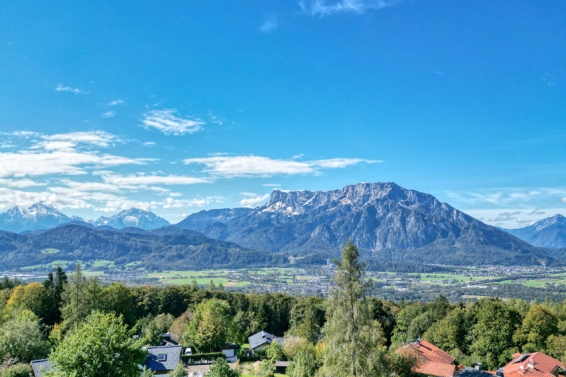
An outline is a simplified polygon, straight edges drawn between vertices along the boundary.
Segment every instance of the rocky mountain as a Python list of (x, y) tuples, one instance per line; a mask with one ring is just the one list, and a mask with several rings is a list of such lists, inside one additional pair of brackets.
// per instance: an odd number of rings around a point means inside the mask
[(427, 194), (403, 188), (394, 183), (361, 183), (330, 191), (290, 191), (274, 190), (268, 203), (252, 210), (234, 209), (204, 211), (191, 215), (176, 226), (199, 231), (210, 237), (235, 242), (247, 248), (287, 253), (297, 257), (318, 258), (337, 255), (341, 246), (350, 238), (359, 248), (365, 258), (407, 263), (431, 263), (461, 265), (480, 265), (491, 264), (520, 265), (550, 263), (554, 260), (542, 251), (496, 228), (487, 225), (465, 214)]
[(70, 266), (78, 261), (89, 263), (102, 260), (110, 261), (119, 266), (134, 262), (141, 262), (140, 266), (153, 270), (170, 269), (236, 268), (247, 267), (286, 266), (290, 260), (284, 255), (264, 251), (251, 250), (230, 242), (215, 240), (195, 231), (178, 229), (171, 227), (153, 231), (147, 231), (137, 228), (118, 230), (103, 230), (87, 226), (74, 224), (67, 224), (35, 234), (20, 234), (9, 232), (0, 232), (0, 265), (5, 268), (16, 268), (46, 265), (54, 261), (68, 261)]
[(121, 211), (115, 215), (110, 217), (101, 217), (92, 223), (95, 226), (108, 226), (117, 229), (132, 227), (148, 230), (151, 229), (155, 229), (171, 225), (168, 221), (154, 214), (154, 213), (134, 208)]
[(527, 227), (516, 229), (506, 229), (507, 232), (535, 246), (547, 248), (566, 248), (566, 217), (559, 214), (558, 215), (541, 220)]
[(50, 206), (43, 203), (38, 203), (31, 206), (27, 209), (20, 209), (19, 207), (15, 207), (3, 213), (0, 213), (0, 229), (15, 232), (20, 232), (30, 230), (46, 229), (55, 227), (59, 225), (83, 219), (73, 217), (69, 217)]

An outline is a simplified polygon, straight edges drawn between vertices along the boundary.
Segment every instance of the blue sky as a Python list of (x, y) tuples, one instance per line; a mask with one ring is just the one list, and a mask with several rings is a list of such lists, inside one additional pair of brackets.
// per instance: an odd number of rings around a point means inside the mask
[(93, 218), (133, 206), (151, 210), (175, 223), (191, 212), (209, 208), (259, 205), (274, 188), (328, 190), (359, 182), (393, 181), (405, 187), (426, 192), (493, 225), (521, 227), (535, 220), (566, 211), (566, 2), (562, 0), (456, 0), (416, 0), (192, 1), (98, 2), (76, 1), (39, 2), (23, 1), (0, 2), (0, 210), (45, 201), (67, 213)]

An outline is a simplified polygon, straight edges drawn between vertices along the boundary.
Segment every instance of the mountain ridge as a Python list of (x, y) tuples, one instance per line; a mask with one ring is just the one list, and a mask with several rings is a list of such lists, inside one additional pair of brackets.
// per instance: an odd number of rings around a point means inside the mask
[(498, 229), (485, 224), (427, 194), (414, 190), (408, 190), (392, 182), (379, 183), (361, 183), (327, 191), (292, 191), (274, 190), (268, 203), (246, 212), (242, 211), (240, 216), (231, 216), (236, 209), (217, 210), (207, 221), (207, 211), (199, 212), (200, 225), (191, 215), (177, 225), (199, 231), (210, 237), (235, 242), (248, 248), (287, 253), (294, 256), (317, 254), (337, 255), (341, 245), (350, 239), (359, 247), (364, 256), (395, 262), (439, 263), (444, 264), (546, 264), (552, 259), (544, 252)]
[(158, 216), (151, 212), (135, 208), (131, 208), (127, 210), (123, 210), (110, 217), (101, 217), (94, 221), (89, 221), (77, 216), (68, 216), (53, 207), (43, 202), (38, 202), (25, 209), (16, 206), (0, 214), (0, 230), (9, 231), (17, 233), (26, 232), (34, 232), (52, 229), (61, 225), (73, 223), (90, 224), (97, 227), (103, 227), (108, 226), (117, 229), (134, 226), (144, 229), (154, 229), (171, 225), (168, 221)]
[(505, 231), (534, 246), (545, 248), (566, 248), (566, 217), (558, 213), (557, 215), (540, 220), (526, 227), (515, 229), (505, 229)]

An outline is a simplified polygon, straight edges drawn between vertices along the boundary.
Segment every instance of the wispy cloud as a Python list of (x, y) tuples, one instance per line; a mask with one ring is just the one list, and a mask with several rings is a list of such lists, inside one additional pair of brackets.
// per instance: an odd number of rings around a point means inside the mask
[(484, 204), (502, 207), (516, 206), (519, 205), (533, 207), (539, 200), (549, 200), (555, 203), (559, 202), (562, 197), (566, 194), (566, 187), (541, 187), (537, 188), (505, 188), (483, 189), (474, 191), (446, 192), (446, 194), (452, 201), (476, 206)]
[(120, 175), (104, 173), (102, 176), (104, 182), (112, 184), (121, 185), (188, 185), (206, 183), (211, 183), (212, 179), (187, 176), (173, 175), (146, 175), (142, 174), (134, 175)]
[(278, 25), (278, 20), (276, 15), (271, 15), (273, 16), (265, 17), (263, 22), (260, 26), (258, 30), (263, 33), (269, 33), (277, 29)]
[(55, 91), (62, 92), (70, 92), (76, 94), (88, 94), (88, 92), (83, 91), (77, 88), (74, 88), (66, 86), (59, 84), (55, 89)]
[(144, 114), (142, 122), (145, 129), (154, 128), (167, 135), (178, 135), (191, 134), (202, 130), (204, 123), (203, 121), (190, 119), (177, 116), (177, 110), (173, 109), (165, 109), (161, 110), (153, 110)]
[(375, 163), (379, 161), (361, 159), (357, 158), (339, 158), (319, 160), (303, 161), (298, 161), (290, 159), (273, 159), (266, 157), (250, 155), (248, 156), (219, 156), (200, 158), (193, 158), (184, 160), (184, 164), (200, 164), (206, 167), (204, 171), (216, 176), (227, 177), (265, 176), (282, 175), (311, 174), (316, 174), (325, 169), (332, 169), (341, 168), (362, 163)]
[(281, 185), (282, 184), (278, 184), (266, 183), (268, 184), (263, 184), (264, 187), (280, 187)]
[(115, 116), (116, 115), (114, 111), (107, 111), (103, 113), (100, 115), (104, 118), (111, 118)]
[(118, 100), (110, 101), (111, 102), (107, 103), (107, 106), (114, 106), (123, 105), (126, 103), (123, 100), (119, 99)]
[(253, 193), (242, 193), (242, 195), (246, 197), (240, 201), (239, 204), (242, 207), (250, 208), (255, 207), (266, 202), (269, 198), (271, 194), (260, 195)]
[(323, 17), (339, 13), (344, 13), (363, 14), (368, 11), (373, 10), (378, 10), (390, 7), (397, 4), (401, 0), (341, 0), (337, 1), (333, 0), (328, 1), (326, 0), (302, 0), (298, 3), (303, 12), (315, 16)]

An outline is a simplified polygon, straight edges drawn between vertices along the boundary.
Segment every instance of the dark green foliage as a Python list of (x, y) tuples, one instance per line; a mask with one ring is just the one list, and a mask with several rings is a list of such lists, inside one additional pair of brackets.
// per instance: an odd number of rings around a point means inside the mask
[(230, 368), (223, 357), (218, 357), (212, 365), (209, 372), (204, 375), (210, 377), (239, 377), (240, 375), (239, 371)]
[[(247, 249), (233, 243), (209, 238), (197, 232), (179, 230), (178, 234), (170, 233), (162, 233), (158, 230), (152, 231), (121, 231), (99, 230), (75, 224), (69, 224), (35, 234), (0, 233), (0, 242), (5, 248), (0, 255), (0, 266), (11, 268), (50, 263), (55, 260), (68, 260), (70, 264), (77, 260), (88, 261), (99, 259), (113, 260), (117, 266), (140, 260), (143, 266), (149, 269), (189, 269), (231, 267), (229, 268), (249, 267), (282, 266), (288, 264), (288, 259), (280, 254)], [(47, 248), (60, 249), (59, 253), (53, 254), (40, 252)]]

